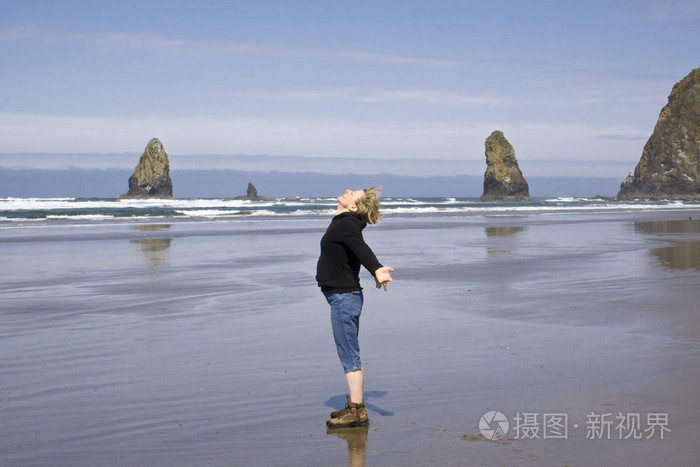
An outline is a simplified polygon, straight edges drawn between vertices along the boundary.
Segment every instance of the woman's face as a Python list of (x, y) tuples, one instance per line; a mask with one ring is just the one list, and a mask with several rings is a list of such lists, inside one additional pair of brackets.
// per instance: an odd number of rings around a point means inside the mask
[(346, 210), (353, 211), (357, 209), (356, 203), (365, 195), (364, 190), (355, 190), (357, 191), (350, 190), (346, 190), (345, 193), (337, 198), (339, 205), (346, 209)]

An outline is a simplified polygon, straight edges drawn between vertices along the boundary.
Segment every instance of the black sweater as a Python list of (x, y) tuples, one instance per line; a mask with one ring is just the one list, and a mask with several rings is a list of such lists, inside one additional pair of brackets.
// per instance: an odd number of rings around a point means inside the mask
[(367, 224), (352, 212), (346, 212), (335, 216), (321, 240), (321, 253), (317, 265), (316, 281), (323, 292), (340, 293), (361, 290), (359, 277), (360, 265), (364, 266), (373, 275), (376, 270), (382, 266), (371, 249), (364, 241), (362, 231)]

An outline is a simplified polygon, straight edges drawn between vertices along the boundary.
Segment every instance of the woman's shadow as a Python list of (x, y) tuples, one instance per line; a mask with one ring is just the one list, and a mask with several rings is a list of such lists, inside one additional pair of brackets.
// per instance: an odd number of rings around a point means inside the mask
[[(394, 416), (393, 412), (385, 410), (367, 401), (376, 398), (383, 398), (388, 393), (385, 391), (368, 391), (363, 394), (365, 405), (368, 411), (375, 412), (382, 416)], [(343, 395), (332, 396), (332, 397), (324, 403), (328, 407), (334, 410), (342, 409), (347, 402), (347, 396)]]

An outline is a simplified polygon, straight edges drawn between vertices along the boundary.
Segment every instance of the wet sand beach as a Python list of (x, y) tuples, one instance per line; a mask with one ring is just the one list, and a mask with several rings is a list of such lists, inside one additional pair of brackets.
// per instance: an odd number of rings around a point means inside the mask
[[(344, 405), (346, 388), (332, 340), (327, 304), (313, 282), (320, 238), (331, 218), (241, 219), (223, 222), (121, 223), (0, 227), (0, 462), (3, 466), (252, 465), (544, 465), (548, 466), (695, 465), (700, 451), (700, 209), (499, 215), (388, 216), (383, 223), (365, 229), (365, 237), (383, 263), (396, 269), (387, 293), (375, 290), (369, 273), (362, 271), (365, 294), (360, 340), (365, 366), (370, 428), (326, 432), (327, 413)], [(500, 440), (486, 440), (479, 429), (480, 419), (489, 412), (503, 413), (509, 430)]]

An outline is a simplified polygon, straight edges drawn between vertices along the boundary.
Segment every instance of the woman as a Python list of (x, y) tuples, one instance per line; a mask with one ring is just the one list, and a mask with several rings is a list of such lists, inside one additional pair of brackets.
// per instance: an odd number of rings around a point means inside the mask
[(347, 405), (342, 410), (333, 412), (326, 425), (331, 428), (367, 426), (369, 421), (363, 398), (364, 375), (360, 358), (358, 341), (359, 321), (363, 303), (363, 295), (359, 277), (360, 266), (364, 266), (374, 276), (377, 288), (383, 287), (386, 291), (387, 283), (392, 281), (391, 274), (393, 268), (383, 266), (363, 239), (362, 231), (367, 224), (376, 224), (381, 218), (378, 188), (373, 187), (356, 191), (346, 190), (345, 194), (337, 198), (338, 202), (337, 212), (321, 241), (321, 252), (317, 265), (316, 280), (331, 307), (331, 322), (338, 355), (345, 372), (349, 393)]

